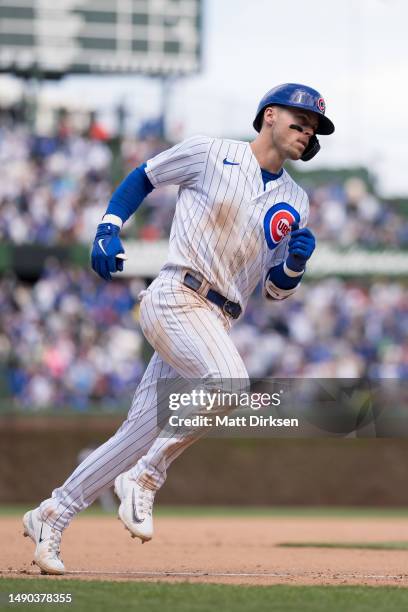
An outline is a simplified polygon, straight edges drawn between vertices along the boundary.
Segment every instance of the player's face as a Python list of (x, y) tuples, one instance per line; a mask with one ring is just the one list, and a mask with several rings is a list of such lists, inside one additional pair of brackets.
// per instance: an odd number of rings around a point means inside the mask
[[(276, 111), (272, 132), (273, 144), (286, 159), (297, 160), (301, 157), (311, 138), (316, 132), (318, 125), (318, 120), (314, 113), (300, 109), (275, 107)], [(302, 129), (297, 129), (292, 126), (297, 126)]]

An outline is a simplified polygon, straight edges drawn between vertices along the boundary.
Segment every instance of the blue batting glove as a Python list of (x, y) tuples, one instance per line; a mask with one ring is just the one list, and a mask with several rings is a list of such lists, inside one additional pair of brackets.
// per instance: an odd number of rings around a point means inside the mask
[(97, 228), (97, 232), (94, 241), (91, 256), (92, 269), (105, 280), (112, 280), (111, 272), (123, 271), (124, 257), (116, 257), (120, 254), (124, 254), (124, 249), (119, 236), (120, 228), (112, 223), (100, 223)]
[(316, 242), (313, 233), (307, 228), (298, 229), (300, 228), (297, 222), (292, 225), (291, 236), (288, 244), (289, 248), (289, 254), (286, 261), (286, 266), (291, 270), (298, 272), (303, 271), (305, 268), (307, 260), (310, 258), (315, 248)]

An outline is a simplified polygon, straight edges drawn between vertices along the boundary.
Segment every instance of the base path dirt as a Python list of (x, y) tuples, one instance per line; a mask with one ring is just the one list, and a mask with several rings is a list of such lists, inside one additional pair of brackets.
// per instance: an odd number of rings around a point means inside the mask
[[(283, 542), (341, 542), (408, 541), (408, 519), (320, 518), (157, 518), (155, 522), (155, 538), (143, 546), (138, 539), (132, 539), (121, 523), (113, 518), (85, 516), (75, 519), (63, 536), (62, 555), (67, 571), (65, 578), (115, 580), (180, 581), (259, 585), (282, 584), (311, 584), (315, 585), (336, 584), (395, 585), (408, 586), (408, 551), (310, 548), (282, 548), (277, 545)], [(33, 544), (29, 538), (23, 538), (21, 520), (4, 516), (0, 521), (0, 576), (37, 578), (40, 570), (32, 564)], [(57, 580), (61, 578), (44, 576), (44, 580)]]

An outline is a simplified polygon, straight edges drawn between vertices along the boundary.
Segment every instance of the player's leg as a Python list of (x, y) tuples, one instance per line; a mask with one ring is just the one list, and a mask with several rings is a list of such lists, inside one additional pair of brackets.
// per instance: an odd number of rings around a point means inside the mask
[[(190, 291), (185, 289), (180, 283), (172, 282), (170, 286), (165, 285), (148, 293), (143, 300), (141, 308), (141, 324), (146, 337), (152, 345), (173, 368), (185, 379), (200, 379), (203, 385), (208, 391), (221, 389), (222, 391), (241, 392), (248, 388), (248, 375), (242, 359), (228, 334), (229, 327), (220, 310)], [(180, 433), (159, 435), (147, 452), (130, 472), (131, 477), (150, 489), (158, 490), (165, 482), (167, 466), (202, 434), (203, 430), (198, 429), (188, 434)]]
[(87, 456), (68, 478), (61, 487), (54, 490), (51, 498), (42, 502), (40, 506), (42, 517), (52, 526), (60, 530), (64, 529), (75, 515), (89, 506), (104, 489), (112, 485), (117, 475), (132, 466), (147, 450), (157, 436), (156, 407), (156, 382), (158, 378), (163, 377), (170, 379), (178, 376), (174, 369), (163, 361), (159, 355), (155, 352), (134, 395), (132, 405), (127, 418), (113, 436)]
[(75, 515), (90, 505), (105, 489), (113, 484), (117, 475), (131, 467), (145, 453), (157, 436), (156, 401), (157, 378), (178, 379), (178, 373), (164, 361), (156, 352), (148, 365), (144, 376), (135, 393), (130, 411), (126, 420), (115, 434), (103, 444), (88, 455), (69, 477), (62, 486), (55, 489), (50, 498), (42, 502), (40, 507), (26, 513), (24, 517), (24, 534), (30, 536), (36, 545), (35, 560), (42, 569), (49, 573), (63, 573), (64, 568), (59, 557), (59, 547), (61, 534)]

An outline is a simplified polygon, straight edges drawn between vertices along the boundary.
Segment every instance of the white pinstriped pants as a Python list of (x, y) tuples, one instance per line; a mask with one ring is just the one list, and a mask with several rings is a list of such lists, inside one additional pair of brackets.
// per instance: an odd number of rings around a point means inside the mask
[[(230, 322), (218, 306), (213, 304), (181, 283), (182, 270), (163, 271), (143, 295), (140, 309), (142, 330), (155, 352), (136, 391), (127, 418), (115, 434), (86, 458), (69, 477), (62, 486), (53, 491), (52, 497), (41, 503), (41, 515), (47, 523), (61, 530), (65, 528), (76, 514), (88, 507), (100, 494), (102, 490), (112, 485), (116, 476), (132, 467), (132, 475), (151, 488), (158, 489), (163, 485), (169, 464), (202, 434), (198, 432), (196, 436), (161, 436), (157, 424), (157, 400), (156, 387), (158, 379), (201, 379), (210, 384), (212, 380), (236, 381), (234, 391), (247, 389), (248, 375), (243, 361), (229, 336)], [(239, 378), (240, 390), (235, 387)]]

